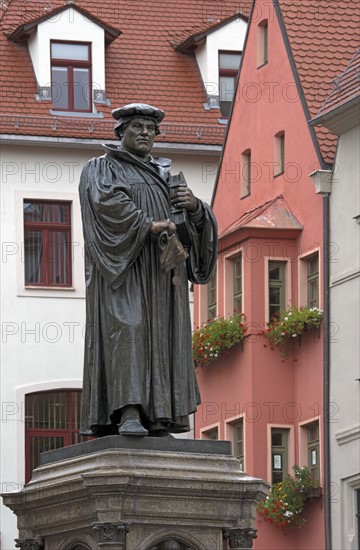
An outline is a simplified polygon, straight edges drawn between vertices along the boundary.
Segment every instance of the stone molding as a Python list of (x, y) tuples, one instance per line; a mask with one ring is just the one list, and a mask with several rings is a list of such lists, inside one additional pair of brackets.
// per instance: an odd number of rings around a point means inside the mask
[(164, 540), (154, 546), (150, 546), (152, 547), (148, 550), (196, 550), (193, 546), (178, 540), (175, 537), (174, 539), (170, 539)]
[(229, 542), (229, 546), (231, 550), (249, 549), (253, 549), (253, 539), (257, 538), (256, 529), (251, 527), (249, 528), (235, 528), (225, 531), (224, 536)]
[(104, 543), (121, 544), (125, 550), (126, 539), (126, 535), (129, 530), (128, 526), (121, 523), (117, 523), (105, 522), (103, 523), (97, 523), (93, 525), (93, 529), (98, 533), (98, 544)]
[(223, 550), (224, 532), (227, 532), (227, 542), (232, 550), (250, 548), (256, 531), (251, 529), (256, 517), (256, 505), (267, 493), (268, 485), (261, 480), (250, 477), (240, 472), (239, 462), (230, 455), (192, 452), (184, 445), (182, 452), (129, 448), (108, 448), (57, 461), (51, 461), (38, 467), (34, 472), (31, 480), (22, 491), (3, 495), (4, 503), (18, 515), (19, 537), (17, 548), (28, 550), (79, 550), (84, 547), (93, 550)]
[(43, 550), (44, 548), (44, 540), (38, 537), (37, 537), (33, 539), (15, 539), (15, 546), (16, 548), (20, 548), (22, 550)]

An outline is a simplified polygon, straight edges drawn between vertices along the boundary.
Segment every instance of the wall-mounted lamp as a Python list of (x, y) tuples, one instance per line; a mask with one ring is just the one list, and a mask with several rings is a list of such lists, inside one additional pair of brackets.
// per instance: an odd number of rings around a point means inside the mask
[(315, 186), (316, 193), (323, 196), (327, 196), (331, 193), (332, 179), (333, 172), (330, 170), (317, 170), (310, 174), (309, 174)]

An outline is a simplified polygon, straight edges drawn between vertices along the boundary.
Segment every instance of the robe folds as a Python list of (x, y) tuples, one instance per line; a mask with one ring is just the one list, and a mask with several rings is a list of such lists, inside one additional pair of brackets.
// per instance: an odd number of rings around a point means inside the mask
[(151, 222), (172, 218), (168, 184), (171, 162), (167, 159), (152, 159), (147, 162), (119, 147), (108, 145), (104, 156), (90, 160), (82, 171), (79, 188), (85, 246), (86, 320), (83, 387), (81, 413), (81, 434), (103, 435), (113, 433), (120, 418), (120, 410), (127, 405), (138, 405), (143, 425), (148, 428), (160, 421), (169, 432), (188, 431), (188, 415), (195, 411), (200, 400), (192, 357), (191, 327), (188, 290), (188, 280), (202, 285), (209, 280), (214, 269), (217, 255), (217, 224), (209, 206), (201, 201), (196, 220), (189, 214), (191, 241), (188, 259), (167, 273), (160, 267), (160, 249), (157, 236), (150, 234)]

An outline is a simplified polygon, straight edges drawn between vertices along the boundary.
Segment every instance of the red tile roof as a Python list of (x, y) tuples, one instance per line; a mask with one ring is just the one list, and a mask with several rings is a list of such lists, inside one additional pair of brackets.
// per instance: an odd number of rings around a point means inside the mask
[(321, 118), (333, 111), (347, 104), (357, 98), (360, 94), (360, 47), (355, 53), (345, 71), (332, 81), (333, 89), (325, 100), (313, 121), (321, 117)]
[(272, 229), (301, 230), (303, 227), (292, 212), (290, 207), (282, 195), (280, 195), (244, 213), (239, 219), (234, 222), (224, 230), (220, 237), (227, 235), (239, 229), (251, 228), (262, 229)]
[(241, 19), (248, 22), (248, 17), (244, 15), (244, 13), (240, 12), (230, 17), (219, 21), (216, 21), (213, 25), (202, 30), (200, 30), (190, 36), (186, 35), (181, 39), (178, 37), (179, 42), (174, 44), (177, 51), (186, 52), (191, 52), (197, 45), (203, 41), (206, 36), (222, 27), (227, 23)]
[(38, 1), (7, 0), (2, 3), (1, 64), (1, 133), (83, 138), (113, 139), (111, 109), (132, 102), (144, 102), (156, 105), (166, 111), (164, 130), (166, 135), (159, 137), (159, 141), (187, 143), (222, 144), (225, 128), (218, 123), (220, 110), (205, 110), (203, 104), (206, 100), (194, 54), (182, 54), (173, 48), (179, 37), (190, 36), (239, 11), (239, 2), (230, 0), (212, 3), (187, 0), (180, 2), (165, 0), (143, 0), (131, 3), (126, 0), (77, 0), (76, 5), (90, 13), (104, 25), (120, 30), (122, 34), (106, 47), (106, 94), (111, 102), (110, 106), (97, 104), (97, 110), (105, 115), (103, 119), (76, 118), (53, 116), (48, 112), (52, 105), (52, 101), (36, 101), (37, 86), (28, 50), (27, 43), (15, 43), (8, 38), (19, 26), (33, 22), (64, 6), (64, 0)]
[[(278, 0), (294, 60), (309, 111), (309, 118), (313, 118), (319, 110), (331, 90), (331, 81), (346, 68), (360, 42), (360, 3), (356, 0)], [(337, 138), (326, 127), (318, 126), (315, 130), (324, 161), (331, 164), (334, 160)]]

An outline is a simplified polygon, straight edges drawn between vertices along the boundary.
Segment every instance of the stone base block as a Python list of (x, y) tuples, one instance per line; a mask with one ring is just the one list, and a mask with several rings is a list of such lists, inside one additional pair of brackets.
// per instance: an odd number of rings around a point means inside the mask
[(253, 527), (257, 503), (267, 492), (267, 483), (240, 473), (238, 461), (230, 455), (230, 446), (225, 442), (179, 440), (171, 438), (139, 438), (119, 436), (111, 436), (42, 454), (42, 464), (34, 471), (31, 481), (21, 492), (2, 495), (6, 504), (18, 517), (19, 538), (16, 546), (23, 550), (221, 550), (228, 548), (252, 548), (252, 540), (255, 535)]

